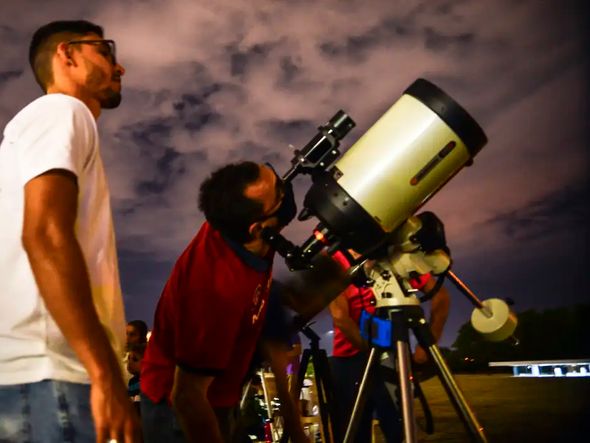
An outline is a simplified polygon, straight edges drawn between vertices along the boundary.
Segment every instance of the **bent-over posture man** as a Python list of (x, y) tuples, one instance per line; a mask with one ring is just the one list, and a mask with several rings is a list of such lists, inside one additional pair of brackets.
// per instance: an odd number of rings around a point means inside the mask
[(96, 121), (102, 110), (117, 107), (121, 99), (121, 77), (125, 71), (115, 58), (114, 42), (104, 39), (102, 28), (86, 21), (61, 21), (49, 23), (37, 30), (32, 39), (29, 56), (35, 78), (46, 94), (26, 106), (6, 126), (0, 150), (0, 380), (0, 442), (76, 442), (135, 441), (139, 430), (136, 414), (127, 396), (120, 359), (124, 348), (125, 324), (108, 188), (101, 157)]
[(270, 167), (249, 162), (228, 165), (216, 171), (200, 187), (199, 205), (207, 220), (176, 262), (158, 303), (153, 328), (141, 368), (142, 418), (145, 442), (174, 442), (181, 441), (213, 443), (232, 440), (237, 417), (241, 390), (264, 320), (271, 278), (273, 252), (260, 234), (265, 227), (281, 228), (291, 221), (296, 211), (292, 190), (282, 182)]

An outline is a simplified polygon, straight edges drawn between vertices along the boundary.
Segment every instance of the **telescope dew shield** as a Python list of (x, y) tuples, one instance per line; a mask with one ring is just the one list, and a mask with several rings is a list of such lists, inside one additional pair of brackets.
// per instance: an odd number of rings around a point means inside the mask
[(336, 235), (341, 237), (347, 247), (352, 247), (360, 253), (366, 253), (373, 249), (407, 219), (466, 164), (470, 164), (473, 158), (487, 142), (487, 137), (475, 120), (457, 103), (435, 85), (423, 79), (418, 79), (408, 88), (397, 102), (336, 162), (331, 173), (317, 179), (306, 195), (304, 204)]

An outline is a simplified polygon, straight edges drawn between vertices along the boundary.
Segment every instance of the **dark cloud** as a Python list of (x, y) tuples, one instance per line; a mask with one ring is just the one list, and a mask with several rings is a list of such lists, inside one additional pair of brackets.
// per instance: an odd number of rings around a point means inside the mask
[(475, 34), (470, 32), (460, 33), (455, 35), (451, 34), (446, 34), (432, 28), (428, 27), (424, 30), (425, 38), (425, 48), (435, 51), (444, 51), (453, 48), (463, 49), (473, 44), (476, 39)]
[(166, 190), (171, 183), (173, 179), (185, 173), (186, 169), (182, 160), (182, 156), (172, 148), (166, 147), (156, 161), (155, 176), (149, 179), (140, 181), (137, 185), (137, 189), (140, 195), (145, 194), (160, 194)]
[[(565, 303), (581, 295), (572, 282), (584, 281), (588, 260), (578, 254), (588, 215), (582, 204), (587, 193), (580, 183), (582, 157), (587, 159), (588, 109), (579, 103), (588, 95), (588, 1), (541, 2), (534, 0), (479, 2), (472, 0), (396, 2), (389, 0), (336, 0), (292, 2), (216, 2), (214, 8), (204, 2), (150, 0), (89, 2), (25, 0), (0, 5), (0, 121), (6, 122), (40, 92), (26, 67), (26, 50), (30, 35), (39, 24), (66, 16), (84, 17), (102, 24), (115, 39), (127, 72), (124, 78), (124, 100), (120, 108), (100, 117), (101, 144), (111, 187), (128, 315), (151, 320), (157, 297), (174, 261), (203, 218), (196, 206), (197, 185), (217, 165), (242, 159), (271, 162), (281, 174), (292, 157), (288, 144), (301, 148), (339, 107), (348, 111), (358, 126), (346, 139), (344, 148), (382, 114), (418, 75), (432, 80), (465, 107), (483, 126), (491, 140), (473, 169), (460, 174), (434, 201), (446, 210), (449, 238), (458, 270), (483, 295), (509, 295), (520, 304)], [(287, 228), (291, 241), (301, 242), (308, 237), (315, 222), (296, 223)], [(310, 187), (308, 177), (295, 179), (298, 198)], [(467, 308), (454, 300), (451, 322)], [(550, 169), (556, 173), (553, 181), (540, 181)], [(164, 32), (154, 33), (162, 23), (175, 23)]]
[(301, 72), (301, 68), (292, 56), (283, 56), (280, 61), (281, 72), (281, 76), (278, 82), (281, 85), (287, 85), (291, 83), (296, 80), (298, 76)]
[(196, 92), (186, 93), (182, 94), (179, 100), (174, 101), (173, 106), (175, 113), (174, 118), (176, 122), (181, 122), (184, 128), (191, 132), (196, 132), (208, 126), (214, 125), (223, 126), (223, 115), (216, 110), (208, 101), (216, 94), (222, 92), (226, 93), (239, 100), (243, 99), (240, 88), (234, 86), (229, 84), (214, 83), (202, 85)]
[(23, 70), (9, 70), (7, 71), (0, 71), (0, 88), (4, 84), (8, 82), (13, 79), (19, 78), (23, 73)]
[(317, 123), (310, 120), (302, 119), (298, 119), (286, 121), (275, 119), (258, 122), (259, 126), (272, 138), (276, 139), (287, 140), (290, 142), (296, 142), (307, 135), (311, 136), (315, 134), (317, 126)]
[(587, 198), (590, 187), (586, 184), (568, 185), (554, 193), (533, 202), (527, 206), (514, 211), (496, 216), (486, 223), (493, 225), (498, 225), (500, 229), (512, 242), (527, 242), (542, 238), (547, 238), (559, 232), (578, 231), (582, 230), (588, 232), (587, 222), (590, 218), (590, 208), (587, 203)]
[(151, 121), (144, 121), (128, 126), (121, 128), (118, 135), (122, 138), (129, 138), (131, 142), (140, 148), (145, 153), (151, 152), (154, 146), (160, 146), (168, 141), (172, 129), (173, 119), (169, 118), (163, 119), (155, 119)]
[(18, 30), (8, 25), (0, 24), (0, 40), (5, 43), (12, 44), (16, 44), (23, 45), (22, 36), (22, 31), (18, 31)]
[(255, 44), (245, 49), (240, 49), (233, 45), (228, 47), (227, 50), (230, 60), (230, 71), (232, 76), (239, 77), (246, 75), (249, 69), (264, 62), (265, 61), (276, 44), (272, 42), (260, 44)]
[[(381, 21), (376, 25), (366, 29), (361, 33), (357, 33), (340, 40), (330, 40), (319, 44), (320, 50), (325, 56), (357, 62), (363, 61), (376, 47), (397, 47), (405, 45), (411, 42), (422, 41), (425, 48), (435, 52), (455, 50), (463, 51), (478, 44), (478, 37), (470, 24), (463, 25), (468, 30), (453, 30), (458, 22), (453, 12), (456, 2), (446, 2), (442, 5), (438, 4), (432, 6), (433, 10), (429, 10), (431, 4), (419, 4), (414, 8), (405, 12), (400, 12), (393, 10), (385, 10)], [(439, 16), (437, 23), (440, 29), (426, 24), (426, 20), (434, 14)], [(450, 29), (446, 24), (450, 22), (455, 25)], [(444, 20), (440, 20), (440, 16), (445, 16)]]
[(181, 112), (188, 108), (196, 108), (207, 104), (207, 99), (211, 97), (214, 94), (221, 91), (224, 87), (222, 84), (216, 82), (202, 85), (198, 92), (185, 93), (181, 95), (180, 100), (174, 102), (173, 106), (175, 110)]
[(235, 146), (229, 147), (229, 150), (226, 161), (229, 162), (233, 162), (247, 160), (258, 162), (265, 162), (265, 161), (273, 163), (280, 157), (279, 151), (275, 149), (274, 153), (272, 148), (262, 142), (256, 142), (252, 140), (246, 140), (248, 141), (236, 142)]
[(344, 40), (331, 40), (319, 43), (318, 47), (322, 54), (328, 57), (340, 59), (344, 58), (350, 61), (356, 62), (360, 62), (364, 60), (373, 48), (379, 45), (383, 44), (392, 30), (394, 33), (397, 28), (394, 24), (392, 27), (390, 21), (386, 20), (380, 25), (372, 28), (361, 34), (351, 36), (347, 36)]

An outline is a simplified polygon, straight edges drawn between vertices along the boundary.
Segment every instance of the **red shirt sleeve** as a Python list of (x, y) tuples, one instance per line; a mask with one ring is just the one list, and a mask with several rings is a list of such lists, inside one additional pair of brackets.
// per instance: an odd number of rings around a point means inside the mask
[(410, 285), (415, 289), (422, 290), (423, 288), (430, 279), (432, 274), (428, 273), (418, 276), (417, 278), (413, 278), (409, 280)]

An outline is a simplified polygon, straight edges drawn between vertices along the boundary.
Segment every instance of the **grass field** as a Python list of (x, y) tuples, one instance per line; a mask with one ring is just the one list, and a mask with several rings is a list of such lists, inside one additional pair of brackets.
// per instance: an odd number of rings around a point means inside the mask
[[(506, 375), (457, 375), (456, 380), (485, 430), (490, 443), (529, 442), (541, 443), (548, 442), (590, 442), (590, 378), (534, 378), (514, 377)], [(421, 384), (431, 408), (434, 417), (435, 433), (431, 436), (419, 430), (419, 440), (425, 442), (466, 442), (471, 441), (438, 379), (434, 378)], [(416, 415), (420, 429), (424, 426), (423, 414), (420, 406), (416, 402)], [(378, 434), (376, 441), (380, 443), (384, 441)]]

